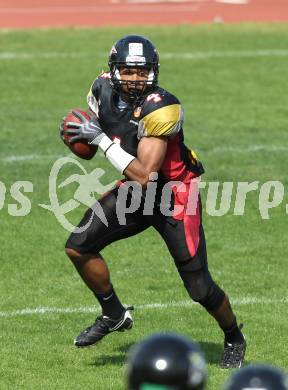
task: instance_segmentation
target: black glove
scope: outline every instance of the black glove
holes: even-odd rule
[[[72,111],[75,116],[81,121],[80,123],[74,122],[67,122],[66,126],[67,126],[68,130],[66,130],[66,134],[73,137],[69,138],[69,143],[72,144],[79,141],[84,141],[88,143],[88,144],[99,145],[100,142],[105,135],[101,128],[97,118],[95,117],[88,121],[79,111]]]

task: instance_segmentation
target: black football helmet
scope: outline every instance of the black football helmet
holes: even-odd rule
[[[148,337],[132,348],[128,356],[127,367],[127,390],[146,390],[159,388],[159,390],[200,390],[204,389],[207,374],[205,360],[200,348],[197,344],[182,336],[172,333],[165,334],[159,333]]]
[[[278,368],[266,365],[262,365],[258,364],[244,367],[232,374],[225,387],[225,390],[267,390],[288,390],[288,379],[287,375]]]
[[[159,67],[159,57],[156,48],[149,39],[139,35],[128,35],[115,43],[110,52],[108,64],[109,66],[111,79],[111,84],[113,88],[119,95],[127,98],[133,102],[139,100],[149,93],[153,91],[157,85],[158,81]],[[129,81],[129,82],[121,80],[119,71],[121,67],[139,67],[149,69],[148,81]],[[126,84],[129,92],[126,94],[120,86]]]

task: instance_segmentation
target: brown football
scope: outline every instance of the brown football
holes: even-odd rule
[[[72,111],[77,111],[81,113],[87,120],[91,119],[87,112],[80,109],[74,109],[70,111],[69,111],[64,120],[63,128],[64,132],[64,138],[67,142],[67,145],[72,152],[79,157],[83,159],[89,160],[93,158],[96,152],[98,147],[95,145],[90,145],[84,142],[77,142],[73,144],[69,144],[69,138],[73,136],[66,133],[68,132],[67,123],[70,122],[81,123],[79,119],[74,115]]]

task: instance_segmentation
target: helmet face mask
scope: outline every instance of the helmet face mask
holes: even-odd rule
[[[130,35],[121,39],[115,43],[111,50],[108,63],[110,70],[111,84],[115,92],[121,96],[125,100],[135,103],[154,90],[158,83],[159,63],[159,59],[157,51],[153,44],[146,38],[137,35]],[[140,78],[140,80],[126,80],[121,75],[121,69],[126,69],[130,68],[135,70],[142,69],[148,70],[148,78]]]

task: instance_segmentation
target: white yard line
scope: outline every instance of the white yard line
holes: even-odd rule
[[[263,145],[259,145],[235,146],[229,146],[217,147],[203,151],[200,150],[201,154],[205,155],[229,152],[242,154],[249,153],[262,152],[264,151],[272,153],[275,152],[288,152],[288,146],[282,145],[284,146],[278,145]],[[26,161],[34,161],[38,163],[41,161],[53,160],[55,161],[58,159],[63,157],[65,155],[44,155],[32,154],[30,155],[12,155],[0,158],[0,163],[20,163]],[[103,153],[99,153],[96,158],[103,158]],[[69,155],[69,156],[73,157],[73,154]]]
[[[57,159],[62,157],[64,156],[56,155],[40,155],[32,154],[30,155],[11,155],[6,157],[2,157],[0,160],[0,162],[8,163],[21,162],[25,161],[36,160],[38,164],[39,160],[50,160]]]
[[[4,61],[5,60],[24,60],[45,59],[63,59],[67,58],[67,59],[91,57],[91,53],[81,53],[73,52],[69,53],[51,52],[33,53],[25,52],[19,53],[21,52],[0,52],[0,60]]]
[[[31,161],[33,162],[35,161],[38,165],[39,161],[43,161],[47,164],[47,160],[52,162],[64,157],[72,157],[76,158],[76,156],[72,153],[67,155],[63,153],[63,155],[41,155],[36,154],[26,155],[12,155],[0,158],[0,163],[19,163],[27,161]],[[102,153],[98,153],[96,158],[104,158],[104,154]]]
[[[245,154],[246,153],[265,152],[265,151],[270,153],[277,152],[282,152],[280,151],[287,152],[288,150],[288,146],[282,145],[284,146],[278,145],[268,145],[270,144],[264,145],[259,145],[255,144],[257,145],[237,146],[221,146],[206,150],[204,151],[206,152],[200,152],[208,155],[212,153],[218,154],[216,153],[223,153],[228,152]]]
[[[91,313],[95,313],[100,310],[96,305],[91,307],[66,308],[48,307],[26,308],[13,311],[0,311],[0,317],[4,318],[13,317],[23,316],[28,315],[37,315],[60,314],[72,314]],[[288,304],[288,297],[285,297],[277,299],[268,299],[252,297],[244,297],[240,299],[230,299],[234,305],[271,305]],[[189,307],[197,304],[190,300],[183,301],[166,303],[155,303],[140,305],[135,305],[135,309],[143,310],[158,309],[165,309],[181,307]]]
[[[288,57],[288,50],[284,49],[260,49],[258,50],[251,50],[219,51],[195,52],[170,53],[162,53],[161,58],[166,59],[171,59],[192,60],[199,60],[204,59],[202,60],[213,58],[241,58],[274,57]]]
[[[246,58],[269,57],[288,57],[288,49],[260,49],[258,50],[221,51],[193,52],[163,52],[161,55],[161,59],[170,60],[168,59],[193,60],[204,60],[212,58]],[[92,58],[100,57],[102,58],[106,58],[108,54],[103,52],[87,53],[72,52],[68,53],[58,52],[42,52],[37,53],[21,52],[0,52],[0,61],[11,60],[18,60],[51,59]]]

